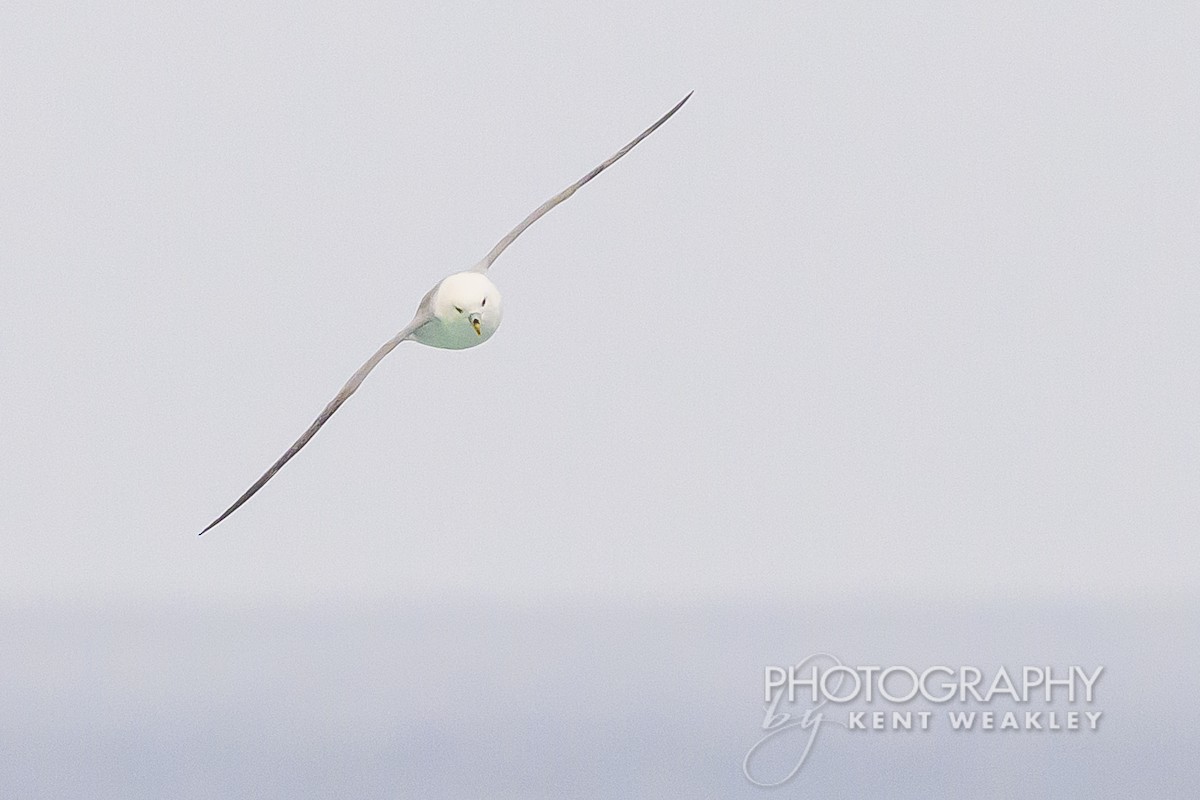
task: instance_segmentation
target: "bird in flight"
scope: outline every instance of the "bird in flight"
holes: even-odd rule
[[[219,524],[250,499],[294,456],[305,446],[345,401],[353,394],[376,365],[400,343],[409,340],[437,348],[464,349],[476,346],[488,340],[499,327],[502,317],[502,301],[500,293],[487,274],[492,264],[515,239],[536,221],[626,154],[669,119],[691,96],[690,92],[664,115],[622,148],[565,189],[552,197],[532,212],[496,244],[486,256],[469,270],[450,275],[434,286],[422,299],[412,320],[392,338],[382,345],[351,377],[308,428],[283,455],[228,508],[202,531],[201,535]]]

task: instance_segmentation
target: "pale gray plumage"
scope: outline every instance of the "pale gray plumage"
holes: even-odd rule
[[[459,349],[475,346],[490,338],[500,324],[502,313],[501,294],[485,274],[502,252],[531,225],[597,175],[617,161],[669,119],[691,96],[690,92],[661,118],[618,151],[578,180],[540,206],[497,243],[484,259],[467,272],[456,273],[442,280],[424,296],[411,322],[394,337],[382,346],[358,369],[305,432],[264,474],[225,511],[200,533],[207,532],[233,513],[259,490],[301,449],[305,446],[336,411],[357,389],[375,366],[400,343],[410,339],[433,347]]]
[[[681,101],[652,125],[609,158],[594,168],[577,181],[547,201],[528,215],[525,219],[496,244],[486,257],[473,267],[473,271],[486,272],[503,251],[522,233],[542,216],[572,195],[581,187],[617,161],[664,123],[693,95],[690,91]]]

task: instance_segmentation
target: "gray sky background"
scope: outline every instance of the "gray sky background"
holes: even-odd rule
[[[3,30],[3,268],[5,452],[1,583],[7,596],[436,595],[764,598],[857,589],[998,596],[1138,596],[1185,591],[1197,578],[1200,291],[1200,114],[1196,16],[1127,7],[992,10],[646,5],[486,14],[473,6],[327,8],[281,5],[8,10]],[[407,345],[396,351],[301,457],[209,539],[193,537],[287,447],[362,360],[409,319],[422,293],[445,273],[468,267],[528,211],[614,150],[692,88],[697,95],[669,125],[525,235],[494,268],[507,305],[503,334],[477,350],[453,354]]]
[[[1200,483],[1200,13],[1186,4],[960,4],[708,4],[640,2],[581,5],[374,4],[8,4],[0,12],[0,395],[5,425],[0,470],[0,599],[9,631],[43,631],[46,662],[75,657],[74,630],[106,630],[119,609],[226,608],[249,632],[272,628],[248,609],[417,608],[626,608],[648,614],[647,641],[677,633],[673,608],[850,608],[860,623],[876,608],[987,607],[1016,618],[1036,607],[1046,631],[1075,623],[1054,609],[1086,609],[1095,643],[1128,639],[1194,660]],[[445,274],[469,267],[530,210],[615,150],[693,88],[685,109],[620,163],[528,231],[493,267],[506,318],[494,340],[464,353],[402,345],[297,458],[245,507],[202,539],[195,536],[293,441],[361,362],[408,320],[423,293]],[[751,695],[768,650],[838,649],[841,638],[732,637],[733,623],[697,634],[695,653],[734,647]],[[154,653],[154,642],[115,629],[102,649],[114,676],[126,674],[117,653]],[[230,642],[207,616],[179,649],[220,655]],[[1014,622],[1008,642],[973,652],[1005,660],[1023,641]],[[557,653],[558,639],[528,633],[527,654]],[[86,688],[83,676],[60,676],[53,697]],[[723,696],[754,727],[753,699]],[[374,641],[367,633],[340,644],[357,657]],[[506,796],[483,778],[459,792]],[[913,648],[876,657],[934,660]],[[656,797],[653,783],[612,786]],[[624,657],[640,663],[636,635]]]

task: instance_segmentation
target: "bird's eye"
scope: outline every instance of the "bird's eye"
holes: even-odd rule
[[[487,298],[488,297],[484,297],[482,301],[481,306],[486,306]]]
[[[456,311],[457,312],[461,314],[463,311],[463,309],[461,307],[455,306],[454,307]]]

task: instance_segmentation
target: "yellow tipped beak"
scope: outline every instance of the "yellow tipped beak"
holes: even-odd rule
[[[471,323],[477,335],[481,335],[481,322],[477,319],[472,319]]]

